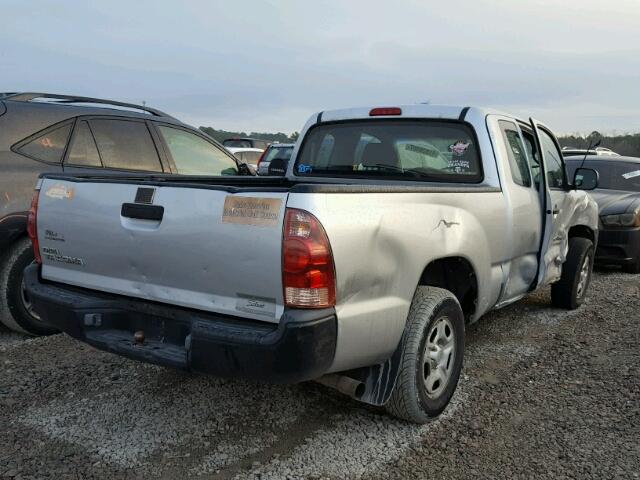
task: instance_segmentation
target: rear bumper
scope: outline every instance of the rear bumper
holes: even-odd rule
[[[25,271],[25,284],[34,308],[43,320],[73,337],[100,349],[145,362],[182,369],[210,373],[221,376],[236,377],[280,383],[294,383],[320,377],[329,369],[335,355],[337,327],[334,309],[314,310],[286,310],[278,325],[176,307],[53,283],[40,280],[38,265],[31,265]],[[134,341],[135,331],[144,331],[145,341],[141,344]]]
[[[640,229],[627,229],[607,230],[601,229],[599,233],[598,244],[595,257],[596,262],[602,264],[616,264],[621,265],[636,262],[640,257]]]

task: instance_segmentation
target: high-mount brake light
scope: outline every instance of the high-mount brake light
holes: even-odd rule
[[[28,213],[27,224],[27,231],[28,235],[31,240],[33,248],[36,263],[42,264],[42,261],[39,248],[39,243],[37,235],[37,214],[39,194],[40,192],[36,190],[32,198],[31,205]]]
[[[402,110],[398,107],[379,107],[370,109],[369,116],[383,116],[402,115]]]
[[[300,308],[323,308],[335,305],[335,273],[333,257],[328,238],[324,229],[318,220],[311,214],[303,210],[288,208],[285,215],[282,250],[283,282],[285,305],[289,307]]]

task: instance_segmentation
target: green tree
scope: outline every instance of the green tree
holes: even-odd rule
[[[265,140],[272,142],[286,143],[295,142],[298,136],[298,132],[288,135],[282,132],[275,133],[257,132],[249,132],[251,133],[219,130],[206,126],[200,126],[199,129],[211,137],[220,142],[226,139],[236,137],[247,137]]]

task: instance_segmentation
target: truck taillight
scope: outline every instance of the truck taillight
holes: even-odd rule
[[[318,220],[311,214],[303,210],[287,208],[285,216],[283,239],[283,279],[285,306],[299,308],[323,308],[335,305],[335,272],[333,258],[328,238],[324,229]]]
[[[43,263],[42,262],[39,249],[39,244],[37,234],[37,211],[38,205],[39,191],[36,191],[32,199],[30,208],[28,213],[27,224],[27,233],[31,240],[35,257],[35,261],[39,264]]]

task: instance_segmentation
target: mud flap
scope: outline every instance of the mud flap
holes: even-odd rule
[[[382,406],[387,403],[393,391],[400,368],[405,341],[404,333],[402,338],[396,349],[390,358],[384,362],[379,364],[347,372],[344,374],[360,381],[365,385],[365,389],[364,393],[358,400],[371,405]]]

